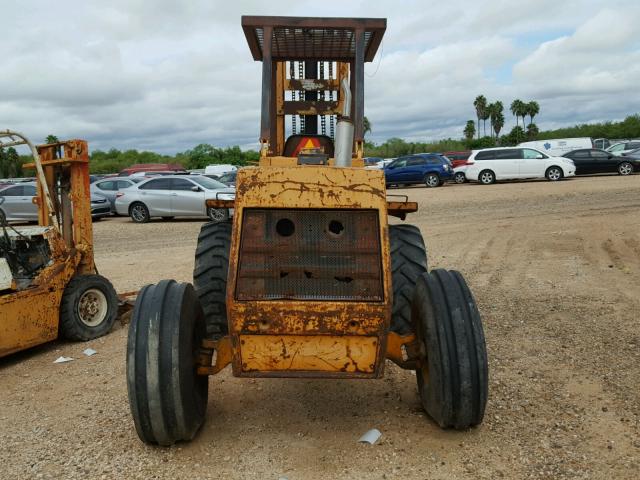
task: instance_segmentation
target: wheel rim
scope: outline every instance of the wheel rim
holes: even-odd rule
[[[561,176],[560,172],[559,170],[554,168],[555,169],[550,169],[549,172],[548,176],[550,180],[559,180]]]
[[[226,213],[224,209],[215,209],[211,208],[213,209],[209,209],[209,218],[213,221],[222,221],[226,219]]]
[[[632,169],[630,164],[625,164],[627,163],[620,165],[619,170],[620,174],[625,175],[626,175],[630,174]]]
[[[132,209],[131,214],[135,221],[144,221],[146,217],[146,213],[145,208],[141,205],[135,205]]]
[[[481,179],[482,183],[488,184],[492,183],[493,179],[493,178],[492,174],[488,172],[484,172],[481,176]]]
[[[438,185],[439,182],[437,177],[434,175],[429,175],[428,177],[427,175],[427,180],[426,182],[430,187],[434,187]]]
[[[106,317],[108,310],[108,304],[106,296],[101,290],[93,288],[95,289],[89,289],[82,294],[78,302],[77,309],[77,313],[78,317],[82,323],[90,327],[95,327],[102,323]]]
[[[456,183],[460,183],[458,184],[464,183],[465,179],[465,178],[464,174],[462,174],[458,173],[457,175],[456,173],[455,179]]]

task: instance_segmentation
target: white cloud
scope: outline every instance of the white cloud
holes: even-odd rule
[[[610,1],[604,6],[596,0],[507,2],[498,0],[472,3],[460,0],[441,3],[418,1],[289,1],[273,2],[171,1],[119,0],[108,2],[84,2],[25,0],[16,11],[3,8],[3,29],[0,35],[5,53],[0,80],[0,128],[18,128],[39,141],[51,132],[61,137],[87,138],[92,148],[145,148],[170,153],[204,142],[220,145],[253,144],[259,133],[260,63],[252,61],[239,21],[242,14],[388,17],[382,56],[366,66],[366,113],[373,125],[373,139],[380,141],[392,136],[423,140],[459,136],[466,120],[474,117],[473,98],[481,93],[508,106],[512,99],[539,100],[542,111],[536,120],[541,128],[592,120],[615,119],[640,111],[640,28],[640,14],[635,0]]]

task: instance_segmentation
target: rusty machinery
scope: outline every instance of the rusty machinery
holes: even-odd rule
[[[37,188],[34,200],[38,207],[38,226],[11,226],[4,220],[0,226],[0,357],[56,339],[60,335],[73,340],[89,340],[109,333],[118,313],[118,299],[111,283],[96,272],[93,254],[93,239],[90,203],[88,146],[86,141],[78,140],[35,146],[22,134],[10,130],[0,132],[0,147],[28,145],[35,162],[24,167],[36,169]],[[3,197],[0,198],[1,211]]]
[[[127,345],[127,377],[130,406],[138,436],[145,442],[166,445],[192,438],[204,421],[208,394],[208,375],[216,374],[230,363],[236,377],[288,377],[348,379],[382,377],[386,358],[403,368],[415,370],[423,407],[440,426],[462,429],[481,423],[487,399],[487,359],[481,320],[473,297],[461,273],[439,269],[428,272],[426,250],[420,230],[413,225],[387,223],[389,215],[401,218],[417,210],[417,203],[388,198],[382,170],[363,169],[364,63],[372,61],[386,28],[386,19],[242,17],[242,24],[253,58],[262,62],[261,156],[259,166],[238,170],[235,200],[207,200],[208,207],[235,208],[233,221],[203,225],[197,243],[193,285],[167,280],[142,288],[134,309]],[[291,133],[286,140],[287,118],[291,118]]]

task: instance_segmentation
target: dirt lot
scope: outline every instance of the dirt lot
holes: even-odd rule
[[[640,457],[640,174],[629,178],[610,176],[573,179],[557,183],[537,182],[474,186],[448,186],[438,189],[412,188],[405,191],[420,202],[420,212],[407,220],[420,226],[428,243],[430,266],[462,270],[474,290],[484,321],[490,359],[490,397],[483,426],[468,432],[442,432],[422,413],[413,374],[389,364],[381,381],[238,380],[227,370],[211,379],[207,424],[192,443],[153,449],[138,441],[129,412],[124,371],[126,328],[120,328],[105,338],[85,344],[56,343],[0,360],[0,478],[254,478],[258,479],[365,478],[639,478]],[[199,221],[154,222],[137,226],[124,219],[109,219],[95,225],[97,261],[100,272],[111,278],[120,292],[168,277],[189,282]],[[384,433],[375,446],[357,444],[359,436],[374,426]],[[72,363],[53,365],[53,360],[62,354],[76,358]],[[80,352],[89,345],[99,353],[87,359]]]

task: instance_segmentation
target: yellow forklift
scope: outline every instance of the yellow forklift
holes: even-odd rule
[[[389,215],[403,219],[418,208],[416,203],[386,193],[383,171],[363,168],[364,64],[373,60],[386,28],[386,19],[270,17],[244,16],[241,23],[254,61],[262,61],[261,154],[259,165],[238,171],[235,200],[207,200],[208,207],[236,209],[232,221],[204,224],[198,237],[193,285],[167,280],[142,288],[134,308],[127,344],[127,381],[130,406],[137,433],[145,443],[167,445],[192,439],[206,418],[209,376],[217,373],[231,363],[233,376],[255,378],[277,377],[347,379],[373,379],[382,377],[386,358],[416,373],[419,395],[428,414],[443,428],[465,429],[481,423],[487,399],[488,371],[482,322],[473,296],[461,273],[439,269],[428,272],[426,250],[421,231],[413,225],[387,223]]]
[[[84,341],[96,338],[109,332],[118,314],[118,298],[112,284],[105,278],[97,273],[94,261],[89,179],[89,159],[87,141],[73,140],[52,144],[36,146],[20,133],[8,130],[0,132],[0,147],[27,145],[35,161],[24,168],[36,168],[37,195],[34,200],[38,207],[38,226],[12,226],[5,219],[0,226],[0,357],[54,340],[60,335],[68,339]],[[4,198],[0,196],[0,210]]]

